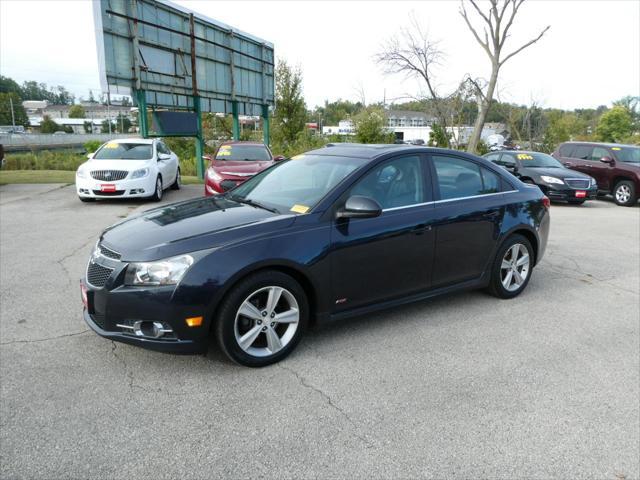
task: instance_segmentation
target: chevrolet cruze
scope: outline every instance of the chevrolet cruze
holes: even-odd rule
[[[133,138],[112,140],[104,144],[95,152],[88,155],[88,161],[80,165],[76,173],[76,190],[81,201],[87,202],[102,198],[145,198],[160,201],[166,188],[179,189],[181,184],[179,158],[159,139],[149,139]]]
[[[225,194],[191,200],[151,210],[106,229],[97,241],[81,285],[85,321],[97,333],[106,338],[166,352],[204,352],[212,335],[225,355],[244,366],[260,367],[281,360],[293,350],[309,325],[359,315],[461,289],[485,288],[500,299],[517,297],[526,287],[545,250],[549,228],[549,201],[536,186],[527,185],[483,158],[449,150],[395,145],[372,146],[343,144],[324,147],[273,165]]]

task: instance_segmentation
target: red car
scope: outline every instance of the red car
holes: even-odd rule
[[[280,160],[285,160],[283,156],[274,157],[268,147],[262,143],[252,142],[230,141],[220,145],[213,158],[205,157],[211,162],[205,174],[205,195],[208,196],[222,193],[235,187]]]

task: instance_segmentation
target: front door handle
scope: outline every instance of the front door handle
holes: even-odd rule
[[[420,235],[424,233],[432,230],[432,225],[421,224],[416,226],[412,229],[413,234]]]
[[[500,212],[498,211],[492,211],[490,212],[484,213],[482,216],[485,218],[492,219],[497,218],[500,214]]]

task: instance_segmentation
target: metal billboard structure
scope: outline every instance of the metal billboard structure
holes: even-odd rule
[[[198,174],[203,175],[203,143],[201,112],[229,113],[233,114],[233,137],[238,140],[240,133],[239,115],[260,115],[263,119],[264,142],[269,144],[269,110],[274,104],[274,49],[273,44],[165,0],[93,0],[95,29],[102,90],[106,92],[131,96],[138,107],[140,131],[143,137],[162,136],[195,136]],[[153,120],[156,131],[150,130],[147,112],[150,108],[153,113]],[[181,128],[176,128],[177,122],[182,122]]]

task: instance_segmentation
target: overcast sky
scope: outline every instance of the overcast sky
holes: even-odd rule
[[[399,1],[227,1],[177,0],[179,4],[274,43],[276,55],[302,67],[305,97],[309,106],[321,104],[327,99],[358,99],[360,86],[364,89],[367,103],[381,101],[386,92],[387,101],[419,92],[417,81],[384,74],[373,58],[385,40],[407,24],[412,13],[447,54],[443,65],[435,72],[440,89],[445,92],[454,87],[465,74],[488,77],[490,70],[488,58],[473,38],[458,13],[459,1],[403,2]],[[532,38],[547,24],[552,28],[540,41],[509,61],[503,68],[499,84],[500,100],[526,104],[534,100],[543,106],[560,108],[595,107],[627,95],[640,95],[640,0],[567,1],[528,0],[521,8],[508,43],[507,51]],[[53,85],[63,84],[77,95],[88,96],[88,89],[100,91],[91,0],[0,0],[0,73],[18,81],[35,80]]]

